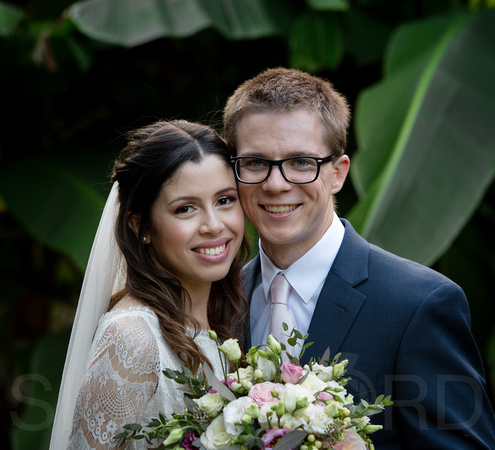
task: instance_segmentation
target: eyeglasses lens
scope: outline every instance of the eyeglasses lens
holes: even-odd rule
[[[283,161],[279,166],[288,181],[295,183],[305,183],[314,181],[317,175],[318,169],[318,165],[316,160],[312,158],[302,158],[298,157]],[[249,183],[256,183],[263,182],[267,177],[269,173],[271,165],[276,165],[269,161],[255,158],[244,158],[236,161],[236,168],[238,176],[242,181]]]

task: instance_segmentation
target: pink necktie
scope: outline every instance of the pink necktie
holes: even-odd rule
[[[288,303],[289,297],[290,285],[286,278],[283,275],[279,274],[274,279],[270,287],[271,301],[270,334],[277,338],[279,342],[284,343],[288,351],[292,354],[292,347],[288,346],[287,340],[289,335],[292,330],[292,322],[289,311]],[[284,330],[282,325],[285,321],[288,327],[287,331]]]

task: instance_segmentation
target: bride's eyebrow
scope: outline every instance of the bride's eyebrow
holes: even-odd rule
[[[168,205],[171,205],[177,202],[190,201],[196,201],[201,199],[200,197],[196,196],[182,196],[174,199],[169,202]],[[237,192],[237,188],[233,185],[222,189],[214,193],[214,197],[219,196],[228,192],[232,192],[233,191]]]
[[[222,189],[215,193],[215,196],[218,196],[223,194],[227,192],[236,191],[237,193],[237,188],[234,184],[234,186],[227,187],[223,189]]]

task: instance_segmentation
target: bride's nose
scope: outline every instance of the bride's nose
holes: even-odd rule
[[[200,233],[205,234],[219,234],[225,227],[224,223],[215,211],[206,211],[203,217],[203,220],[200,226]]]

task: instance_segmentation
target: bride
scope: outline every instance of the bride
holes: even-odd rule
[[[156,417],[160,411],[168,415],[183,411],[182,393],[174,382],[163,375],[162,370],[169,368],[177,370],[184,366],[197,374],[203,363],[211,365],[217,376],[221,376],[221,366],[215,342],[209,339],[207,329],[215,330],[221,341],[234,337],[245,319],[246,305],[240,290],[240,272],[249,252],[244,237],[244,218],[229,161],[230,154],[223,140],[209,127],[184,121],[160,121],[129,134],[127,144],[115,164],[112,177],[113,184],[91,252],[70,341],[51,439],[50,450],[116,448],[119,443],[112,438],[121,432],[124,424],[138,422]],[[145,441],[130,441],[127,448],[145,448]]]

